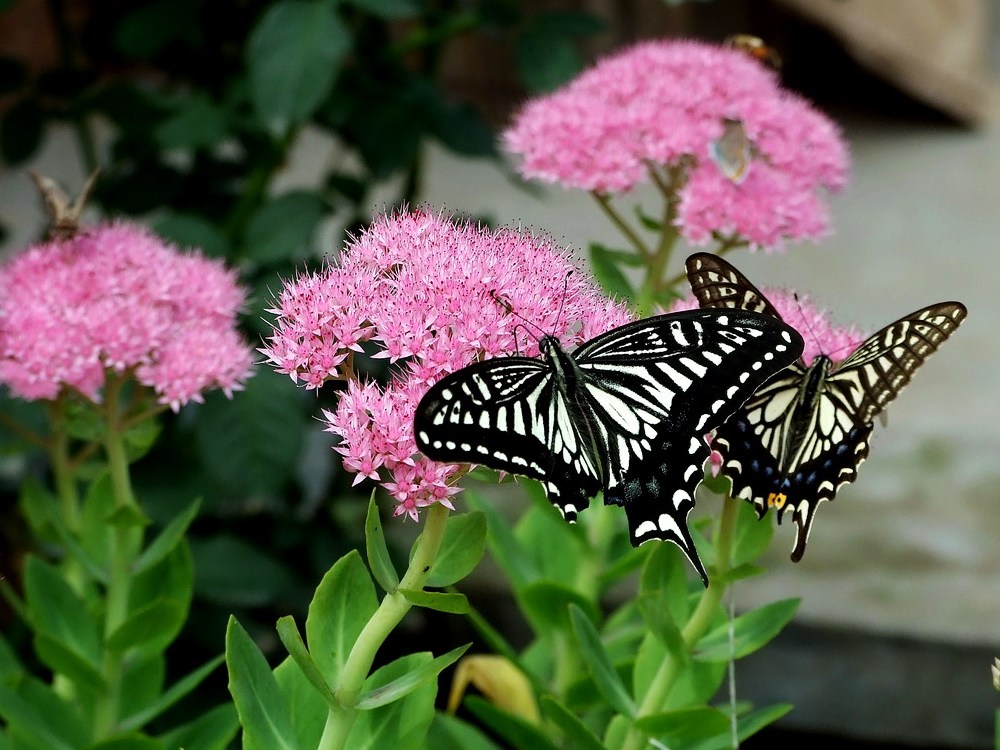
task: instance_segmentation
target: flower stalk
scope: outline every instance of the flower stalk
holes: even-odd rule
[[[334,691],[339,707],[330,710],[318,750],[338,750],[345,746],[358,713],[357,704],[377,653],[387,638],[413,606],[398,589],[422,590],[433,568],[439,552],[449,511],[443,504],[434,504],[428,510],[423,532],[418,540],[416,550],[397,590],[387,593],[373,616],[366,624],[351,650]]]

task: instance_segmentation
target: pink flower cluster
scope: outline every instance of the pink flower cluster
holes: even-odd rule
[[[53,399],[65,388],[73,389],[98,402],[107,367],[120,374],[132,370],[138,382],[155,390],[159,401],[176,410],[189,401],[201,401],[203,391],[219,386],[230,395],[250,375],[252,353],[235,328],[236,316],[245,299],[232,271],[198,253],[182,253],[140,226],[114,222],[91,228],[73,237],[37,244],[0,267],[0,383],[6,384],[14,395],[26,399]]]
[[[358,474],[355,483],[367,478],[378,481],[400,502],[395,514],[417,517],[418,509],[436,502],[448,503],[459,467],[429,461],[418,453],[412,431],[415,407],[432,382],[475,361],[508,354],[538,355],[538,336],[553,333],[568,347],[630,320],[625,308],[608,300],[576,269],[568,253],[545,238],[510,228],[490,230],[421,211],[381,217],[359,237],[347,243],[337,263],[287,282],[275,303],[273,332],[261,350],[276,369],[312,389],[331,379],[349,380],[336,409],[324,413],[329,430],[342,438],[337,448],[347,469]],[[384,387],[374,382],[359,382],[353,375],[353,354],[364,350],[394,364],[392,380]]]
[[[801,295],[787,290],[764,287],[761,291],[785,322],[801,334],[805,343],[802,358],[807,367],[821,354],[827,356],[835,363],[844,360],[857,349],[865,337],[859,330],[852,326],[836,326],[831,322],[827,311],[814,305],[807,295]],[[670,312],[698,308],[698,302],[690,295],[672,304]]]
[[[502,138],[507,150],[522,157],[518,169],[526,177],[605,194],[624,192],[647,178],[649,167],[684,167],[685,177],[680,185],[676,225],[691,244],[705,244],[716,234],[745,238],[753,247],[776,248],[786,239],[814,239],[825,233],[830,219],[820,189],[837,190],[846,183],[848,152],[835,124],[801,98],[781,88],[775,73],[742,51],[695,41],[654,41],[640,44],[601,61],[561,89],[526,103]],[[751,160],[745,179],[733,180],[713,157],[730,121],[739,122],[746,137],[746,157]]]

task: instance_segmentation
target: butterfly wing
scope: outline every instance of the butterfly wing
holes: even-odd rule
[[[601,489],[601,471],[584,424],[574,417],[574,409],[557,386],[552,366],[546,361],[523,357],[504,357],[477,363],[444,377],[429,389],[418,405],[414,420],[414,431],[417,445],[426,456],[437,461],[480,463],[492,468],[538,479],[544,483],[550,499],[570,522],[574,520],[578,509],[586,507],[588,499]]]
[[[765,385],[731,418],[717,429],[713,442],[723,456],[722,472],[732,481],[731,494],[753,504],[760,518],[773,507],[780,521],[786,512],[790,512],[797,526],[797,536],[791,557],[796,562],[802,557],[816,510],[822,502],[833,500],[840,487],[855,480],[858,468],[868,454],[872,423],[853,423],[852,411],[828,391],[821,392],[817,405],[809,409],[796,407],[809,372],[796,362],[788,371]]]
[[[717,256],[707,253],[694,253],[686,259],[686,273],[693,293],[702,309],[738,309],[758,312],[781,320],[781,316],[761,292],[745,276],[729,263]]]
[[[914,372],[951,334],[968,314],[965,306],[957,302],[943,302],[923,308],[885,327],[867,339],[825,379],[809,434],[810,442],[805,445],[789,476],[797,485],[787,501],[780,504],[779,513],[790,512],[797,526],[797,537],[791,556],[797,562],[803,555],[815,513],[820,503],[834,499],[839,488],[854,481],[861,463],[867,458],[874,419],[900,392],[910,381]]]
[[[855,480],[859,466],[868,456],[874,419],[910,380],[915,369],[954,331],[967,314],[964,305],[952,301],[925,307],[893,323],[871,336],[833,372],[817,379],[816,370],[795,362],[787,371],[762,387],[729,421],[717,430],[714,443],[723,455],[722,471],[732,482],[732,495],[751,501],[760,517],[772,506],[777,510],[779,521],[785,513],[791,513],[798,530],[792,554],[793,562],[802,558],[818,505],[833,500],[840,487]],[[736,269],[719,257],[699,252],[688,259],[687,270],[692,289],[703,308],[741,307],[780,317],[764,295]],[[805,396],[810,380],[819,382],[814,394]]]
[[[827,378],[828,389],[840,392],[843,402],[851,403],[859,422],[871,422],[899,393],[910,381],[914,372],[944,342],[966,317],[967,309],[959,302],[943,302],[923,308],[892,323],[871,336]]]
[[[649,318],[614,330],[583,345],[573,354],[582,375],[579,399],[605,462],[605,503],[623,505],[627,515],[633,546],[654,538],[675,542],[705,579],[706,575],[685,521],[695,503],[695,489],[704,476],[703,467],[710,451],[703,435],[726,420],[765,380],[800,356],[803,342],[796,332],[778,321],[754,313],[697,310]]]

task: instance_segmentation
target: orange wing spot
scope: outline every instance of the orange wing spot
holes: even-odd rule
[[[779,510],[784,506],[787,501],[787,495],[784,493],[769,493],[767,500],[768,507],[773,507]]]

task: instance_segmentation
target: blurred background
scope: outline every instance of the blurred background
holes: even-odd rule
[[[1000,351],[994,331],[1000,308],[994,277],[1000,222],[1000,105],[993,89],[1000,66],[1000,8],[989,0],[620,0],[353,0],[326,14],[324,4],[294,0],[0,0],[0,256],[20,249],[43,234],[47,219],[28,170],[55,178],[73,195],[97,166],[102,170],[86,216],[133,217],[181,245],[198,247],[237,266],[252,295],[244,324],[250,338],[267,332],[260,318],[281,278],[335,255],[347,232],[358,229],[375,213],[404,203],[541,229],[581,251],[592,240],[615,245],[618,237],[587,194],[523,185],[498,152],[495,138],[521,100],[565,82],[592,59],[639,38],[687,36],[719,41],[731,33],[755,33],[781,52],[784,84],[812,99],[842,126],[854,157],[851,185],[832,200],[834,235],[820,243],[734,258],[757,285],[789,285],[831,308],[835,321],[872,331],[927,303],[958,298],[971,311],[966,323],[892,407],[858,480],[822,511],[804,561],[788,562],[794,529],[780,528],[766,562],[770,571],[737,587],[738,607],[801,595],[800,616],[776,642],[742,663],[736,682],[741,699],[795,703],[795,711],[746,747],[791,738],[814,746],[991,748],[997,699],[988,666],[1000,649]],[[158,447],[137,467],[138,492],[153,519],[167,519],[196,495],[205,499],[192,533],[199,591],[191,622],[174,655],[179,673],[221,651],[225,620],[231,611],[274,647],[274,617],[303,609],[319,577],[345,550],[359,544],[368,489],[354,493],[314,415],[333,398],[291,389],[286,378],[262,370],[231,404],[219,397],[165,420]],[[0,431],[0,573],[15,581],[27,538],[17,511],[18,485],[45,465]],[[484,611],[503,612],[504,592],[482,571],[469,593]],[[407,623],[415,631],[446,633],[458,625],[423,614]],[[30,418],[30,407],[0,395],[0,406]],[[0,624],[17,641],[16,618],[0,610]],[[205,689],[225,691],[224,674]]]

